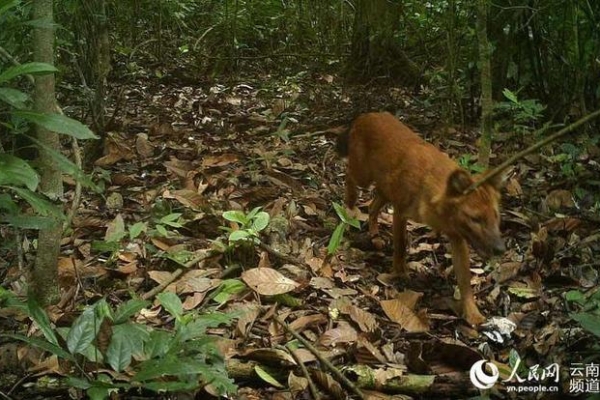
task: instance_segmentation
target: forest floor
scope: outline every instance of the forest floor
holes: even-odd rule
[[[64,297],[51,319],[61,326],[79,307],[105,295],[111,304],[126,301],[133,292],[141,296],[161,284],[181,297],[185,310],[214,308],[245,313],[234,325],[217,329],[227,359],[255,363],[272,372],[283,388],[256,374],[239,379],[239,393],[232,398],[307,398],[307,379],[281,346],[293,340],[273,318],[277,315],[308,341],[374,398],[392,398],[389,393],[402,393],[417,398],[468,398],[479,393],[468,377],[471,366],[480,359],[493,359],[500,370],[500,381],[509,377],[518,356],[522,361],[518,374],[530,385],[539,385],[530,367],[538,365],[537,373],[551,374],[558,364],[560,392],[569,393],[571,363],[583,361],[594,339],[569,317],[578,305],[565,300],[566,293],[584,293],[597,284],[598,254],[600,239],[598,220],[591,217],[592,203],[575,204],[572,199],[576,180],[566,175],[550,149],[521,160],[510,169],[502,203],[502,230],[508,251],[491,266],[471,252],[472,281],[481,311],[488,317],[505,317],[517,326],[500,335],[505,320],[497,319],[486,328],[475,330],[458,317],[455,311],[455,282],[447,241],[424,226],[410,223],[409,265],[414,279],[404,286],[391,281],[391,210],[386,208],[379,218],[380,230],[388,243],[381,251],[370,247],[364,229],[347,229],[340,249],[332,256],[327,256],[327,245],[339,220],[332,203],[343,204],[344,164],[335,153],[335,138],[360,111],[389,110],[465,166],[475,159],[477,130],[444,125],[441,117],[423,100],[404,90],[374,85],[346,87],[333,75],[279,78],[188,86],[142,79],[122,84],[113,92],[120,95],[118,113],[104,145],[105,154],[94,162],[94,179],[106,187],[102,195],[85,192],[70,235],[64,238],[60,269]],[[270,215],[269,225],[259,233],[263,245],[239,250],[228,249],[228,230],[241,228],[223,218],[223,212],[234,210],[248,212],[258,206]],[[520,137],[504,135],[494,145],[493,165],[525,146]],[[314,371],[310,375],[323,392],[335,399],[338,382]],[[491,397],[525,398],[531,396],[505,392],[511,382],[496,384]],[[171,322],[157,305],[147,324],[162,327]],[[598,165],[588,156],[576,160],[583,170],[597,173]],[[371,196],[368,190],[362,193],[360,207],[365,212]],[[305,362],[314,360],[315,354],[305,351],[295,355]],[[118,250],[108,250],[96,244],[118,241]],[[397,377],[432,378],[404,383]],[[185,263],[199,256],[203,260],[191,266]]]

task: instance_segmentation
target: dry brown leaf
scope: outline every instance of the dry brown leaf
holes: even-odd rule
[[[68,287],[78,279],[99,278],[104,277],[108,272],[101,264],[91,265],[86,264],[81,260],[76,259],[72,257],[61,257],[58,261],[58,275],[62,287]]]
[[[323,289],[323,291],[336,300],[345,296],[353,296],[359,293],[358,292],[358,291],[354,289],[350,288],[334,288],[330,289]]]
[[[288,385],[289,389],[292,394],[293,395],[303,391],[307,389],[308,385],[308,379],[303,377],[296,376],[292,371],[288,376]],[[296,398],[296,396],[293,397]]]
[[[138,271],[139,262],[137,260],[124,264],[119,264],[117,267],[118,272],[122,274],[129,275],[134,273]]]
[[[104,156],[96,160],[94,164],[101,167],[106,167],[112,165],[121,160],[131,160],[135,158],[135,155],[132,151],[131,146],[128,145],[120,135],[110,132],[105,136],[105,147]]]
[[[405,306],[412,310],[414,310],[416,304],[420,299],[423,295],[423,293],[419,292],[415,292],[410,290],[406,290],[406,291],[399,293],[396,295],[396,299],[400,300]]]
[[[161,285],[167,281],[168,280],[169,280],[172,274],[170,272],[166,271],[159,271],[155,270],[153,271],[149,271],[148,274],[149,277],[156,282]],[[172,283],[166,287],[165,291],[173,292],[177,292],[176,285],[177,284]]]
[[[183,309],[187,311],[194,309],[203,302],[206,297],[206,292],[196,292],[191,295],[187,296],[183,302]]]
[[[243,272],[241,276],[242,280],[253,290],[262,295],[276,295],[290,292],[300,286],[298,283],[286,277],[274,269],[268,268],[255,268]]]
[[[202,161],[202,167],[207,168],[212,167],[223,166],[228,165],[237,161],[238,157],[234,154],[229,153],[225,153],[220,155],[210,156],[205,157]]]
[[[216,287],[220,284],[220,279],[212,279],[200,276],[195,276],[189,273],[186,273],[180,278],[176,281],[177,293],[183,294],[186,293],[204,293]]]
[[[258,265],[258,268],[269,268],[271,267],[271,263],[269,258],[269,254],[265,251],[261,252]]]
[[[303,348],[300,348],[295,350],[295,356],[299,362],[306,364],[306,363],[313,362],[317,361],[316,357],[313,353],[308,350]],[[321,352],[321,353],[325,358],[329,355],[324,353],[326,352]]]
[[[140,159],[144,160],[152,157],[154,152],[154,147],[148,139],[148,135],[144,133],[138,133],[136,137],[135,148],[136,146],[136,151]]]
[[[308,315],[300,317],[295,320],[288,325],[293,330],[297,332],[301,332],[308,328],[324,324],[327,322],[327,317],[322,314],[311,314],[313,315]]]
[[[305,193],[304,187],[302,183],[292,176],[288,174],[279,171],[277,170],[271,169],[267,171],[269,180],[275,184],[281,187],[288,188],[301,193]]]
[[[379,368],[374,370],[373,370],[375,381],[377,387],[383,387],[388,385],[389,381],[396,378],[400,377],[404,375],[404,371],[400,369],[394,368]]]
[[[262,362],[271,365],[280,366],[282,365],[293,366],[297,365],[291,354],[286,351],[278,349],[268,348],[263,348],[259,349],[249,349],[241,353],[245,358]]]
[[[164,162],[163,164],[167,170],[175,175],[180,178],[186,178],[189,172],[193,171],[193,165],[190,161],[184,160],[180,160],[172,156],[169,161]]]
[[[507,194],[511,197],[519,197],[523,195],[523,191],[521,186],[517,179],[515,177],[511,177],[506,183],[506,186],[505,186]]]
[[[361,331],[366,332],[373,332],[377,326],[376,320],[374,315],[358,307],[353,305],[347,297],[343,297],[333,302],[331,306],[339,309],[341,313],[349,315],[352,320],[359,325]]]
[[[159,249],[164,251],[168,251],[171,247],[171,245],[165,242],[159,238],[153,237],[151,239],[152,244],[158,248]]]
[[[167,136],[174,136],[176,132],[170,123],[162,122],[164,123],[156,124],[152,125],[149,129],[149,135],[152,136],[156,137]]]
[[[386,360],[383,354],[370,342],[366,338],[360,337],[357,344],[356,349],[355,355],[357,363],[369,365],[374,364],[385,364]]]
[[[319,344],[326,346],[334,346],[345,343],[355,343],[358,337],[357,331],[353,328],[348,323],[340,322],[337,327],[326,331],[323,334],[319,340]]]
[[[413,312],[413,310],[399,299],[383,300],[380,303],[386,315],[394,322],[400,325],[401,327],[409,332],[425,332],[429,330],[429,324],[426,318],[422,318]]]
[[[167,190],[163,193],[163,197],[167,199],[174,199],[181,203],[181,204],[194,210],[198,210],[206,203],[202,195],[198,194],[196,190],[186,189],[181,189],[172,191]]]
[[[339,383],[332,377],[326,373],[320,370],[314,369],[309,371],[313,380],[322,388],[335,399],[343,399],[347,398],[346,393]]]
[[[102,218],[94,215],[76,215],[73,219],[73,226],[77,228],[82,228],[87,227],[96,228],[105,227],[107,222]]]
[[[571,208],[575,207],[575,204],[572,193],[570,191],[562,189],[552,190],[546,197],[545,200],[545,204],[550,211],[556,211],[567,208]]]
[[[522,264],[521,262],[506,262],[502,263],[498,266],[492,271],[491,276],[496,283],[501,283],[513,278],[518,275],[520,269]]]
[[[314,277],[310,279],[309,285],[312,287],[316,289],[330,289],[335,287],[335,284],[333,280],[329,278],[325,277]]]
[[[241,307],[232,307],[232,310],[238,312],[240,316],[236,326],[239,336],[245,338],[248,334],[254,322],[260,313],[260,306],[254,302],[249,304],[245,304]]]
[[[552,232],[557,231],[563,231],[570,232],[574,231],[581,226],[583,222],[580,219],[571,217],[561,218],[557,217],[545,222],[543,225],[545,228]]]

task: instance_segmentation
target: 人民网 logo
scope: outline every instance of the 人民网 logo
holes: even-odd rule
[[[499,371],[496,365],[492,363],[485,360],[481,360],[475,363],[474,363],[470,370],[470,379],[474,386],[480,389],[488,389],[492,388],[497,381],[499,377]],[[486,366],[489,367],[490,373],[486,372]]]

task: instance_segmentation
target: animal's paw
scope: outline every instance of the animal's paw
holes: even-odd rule
[[[480,325],[486,321],[486,317],[482,315],[477,307],[474,303],[464,303],[463,306],[463,310],[462,315],[465,320],[472,326],[476,327]]]
[[[378,235],[376,236],[371,237],[371,243],[373,247],[377,250],[381,250],[386,246],[386,242],[385,241],[381,236]]]

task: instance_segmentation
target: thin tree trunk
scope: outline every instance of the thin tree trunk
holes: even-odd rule
[[[479,152],[479,164],[487,168],[489,164],[492,138],[492,114],[493,110],[492,89],[491,66],[491,50],[487,35],[487,18],[488,0],[478,0],[477,5],[477,32],[481,70],[481,93],[482,117],[481,134]]]
[[[52,226],[39,232],[37,254],[31,277],[31,287],[35,296],[41,304],[51,304],[59,299],[57,263],[62,232],[62,223],[58,218],[54,218]],[[34,0],[32,14],[33,20],[38,21],[34,26],[33,33],[33,47],[34,61],[54,64],[53,0]],[[40,148],[39,162],[41,174],[40,190],[51,199],[57,201],[62,197],[63,192],[61,172],[52,157],[44,150]],[[37,75],[35,80],[34,103],[35,111],[43,113],[55,113],[55,79],[54,74]],[[37,138],[41,143],[54,150],[59,151],[60,143],[58,134],[37,126],[36,131]]]

